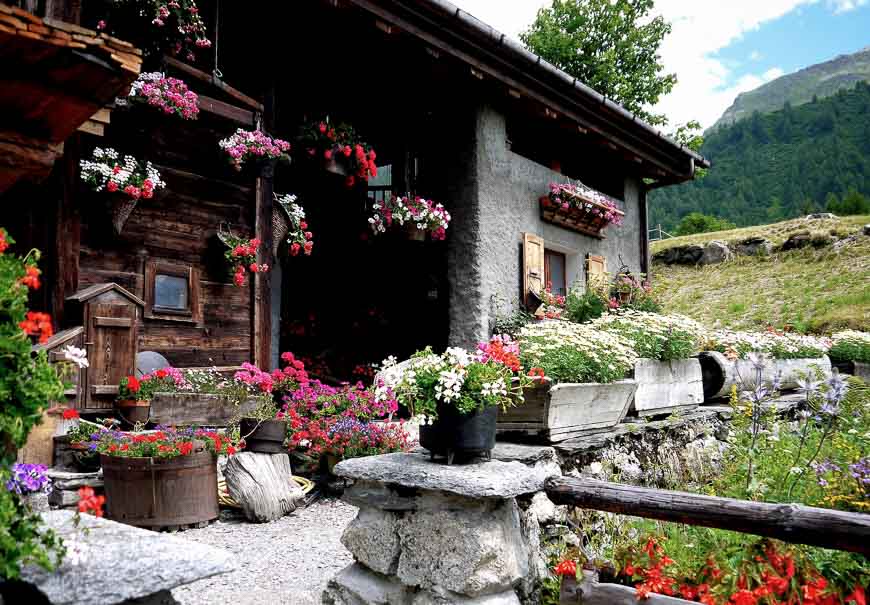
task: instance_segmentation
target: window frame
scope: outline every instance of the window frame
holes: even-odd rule
[[[144,295],[145,302],[144,315],[145,319],[153,319],[202,325],[202,318],[200,300],[200,281],[198,268],[186,264],[152,259],[146,262],[144,280]],[[187,302],[189,306],[185,309],[178,309],[160,306],[156,304],[156,275],[165,275],[187,279],[188,293]]]

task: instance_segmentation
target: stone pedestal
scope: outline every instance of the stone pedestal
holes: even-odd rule
[[[344,499],[360,508],[357,518],[347,528],[341,540],[357,561],[337,575],[329,584],[323,596],[324,603],[331,605],[431,605],[465,604],[516,605],[533,601],[541,571],[536,523],[529,523],[516,498],[540,491],[548,478],[558,472],[547,466],[527,466],[519,462],[490,461],[467,465],[448,466],[421,453],[397,453],[345,461],[336,466],[336,475],[355,481],[345,492]]]

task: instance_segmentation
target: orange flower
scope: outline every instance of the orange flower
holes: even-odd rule
[[[40,283],[39,276],[42,272],[35,266],[29,264],[26,268],[26,275],[19,280],[19,283],[35,290],[40,288]]]

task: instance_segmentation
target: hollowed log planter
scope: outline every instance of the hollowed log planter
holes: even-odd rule
[[[701,364],[697,358],[666,361],[659,361],[651,359],[639,359],[634,366],[633,377],[637,384],[637,389],[631,409],[640,417],[668,414],[678,411],[689,411],[704,401],[704,394]]]
[[[610,384],[592,383],[568,383],[552,385],[547,381],[524,391],[525,402],[498,415],[498,433],[527,435],[549,443],[561,442],[578,436],[606,431],[611,429],[624,419],[628,411],[638,384],[633,380],[620,380]]]
[[[287,448],[283,445],[287,435],[287,422],[283,420],[265,420],[261,421],[251,418],[243,418],[240,422],[240,435],[245,439],[245,451],[264,453],[287,453]]]
[[[701,352],[699,357],[702,369],[704,396],[705,401],[729,396],[733,386],[740,388],[742,383],[753,384],[756,378],[756,370],[752,362],[748,360],[731,361],[721,353],[715,351]],[[794,359],[766,359],[762,374],[762,381],[767,384],[771,384],[778,375],[780,379],[781,390],[789,390],[797,388],[797,381],[803,375],[815,375],[817,370],[821,370],[825,377],[830,377],[832,370],[831,361],[826,355],[820,358]]]
[[[150,528],[171,528],[208,522],[219,516],[216,456],[204,449],[189,455],[172,458],[138,458],[101,455],[101,463],[104,477],[107,518],[134,526]]]
[[[420,445],[429,451],[433,459],[437,456],[446,457],[448,465],[455,461],[466,462],[479,457],[490,459],[491,451],[495,446],[498,410],[494,405],[469,414],[462,414],[452,406],[439,405],[438,416],[432,424],[420,425]]]

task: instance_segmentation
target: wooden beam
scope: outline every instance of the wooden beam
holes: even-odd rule
[[[255,111],[259,112],[263,112],[263,105],[255,99],[230,86],[221,80],[207,73],[177,59],[169,56],[164,56],[163,60],[165,64],[174,68],[199,80],[213,85],[235,99],[243,103]]]
[[[255,125],[254,112],[224,102],[201,94],[198,97],[198,106],[200,110],[249,126]]]
[[[256,274],[253,285],[253,316],[252,343],[254,362],[260,369],[271,369],[271,342],[272,322],[271,303],[272,293],[271,272]],[[262,242],[257,261],[274,267],[275,260],[272,254],[273,241],[272,218],[273,206],[273,175],[270,171],[257,178],[255,208],[255,234]],[[275,86],[273,80],[266,94],[263,118],[263,127],[267,132],[275,127]]]
[[[588,479],[568,477],[554,477],[547,482],[546,493],[555,504],[576,506],[581,508],[753,534],[785,541],[870,555],[870,515],[811,507],[795,504],[774,504],[700,495],[683,492],[654,489]]]
[[[55,238],[54,252],[49,261],[52,288],[50,305],[51,313],[58,326],[65,327],[65,302],[68,297],[78,290],[79,276],[81,221],[76,199],[79,188],[78,177],[80,150],[80,135],[74,134],[64,143],[64,153],[57,165],[57,191],[54,195],[56,208],[55,218],[52,222]]]

